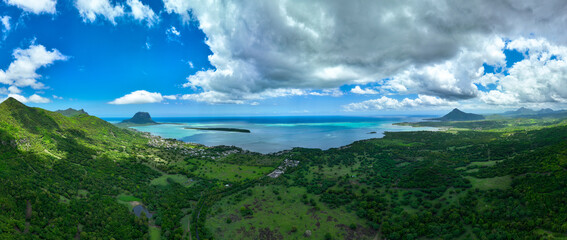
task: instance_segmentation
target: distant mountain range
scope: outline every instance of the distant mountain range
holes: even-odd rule
[[[523,107],[520,108],[514,111],[508,111],[503,114],[504,115],[517,115],[515,116],[522,115],[535,115],[550,114],[555,113],[560,111],[555,111],[549,108],[541,109],[537,111]]]
[[[78,110],[71,108],[69,108],[65,110],[60,110],[54,111],[68,117],[72,117],[77,116],[83,114],[88,115],[88,113],[82,109]]]
[[[467,121],[482,120],[486,118],[482,115],[475,114],[471,113],[466,113],[456,108],[449,113],[439,118],[428,119],[428,120],[449,121]]]

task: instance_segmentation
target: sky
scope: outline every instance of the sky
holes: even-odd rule
[[[300,1],[290,0],[202,0],[0,0],[0,101],[11,96],[28,105],[53,110],[71,108],[84,109],[91,114],[102,117],[127,117],[144,110],[155,116],[328,115],[371,115],[440,114],[455,108],[474,113],[493,113],[522,107],[564,109],[567,102],[567,32],[563,30],[567,23],[567,4],[562,0],[535,1],[531,0],[409,0],[405,1],[327,0]]]

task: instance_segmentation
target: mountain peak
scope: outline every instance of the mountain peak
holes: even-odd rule
[[[143,124],[155,124],[156,122],[152,120],[152,119],[149,113],[147,112],[138,112],[130,119],[122,121],[122,123],[126,123]]]
[[[10,109],[19,108],[27,108],[27,106],[16,99],[12,97],[9,97],[6,99],[1,103],[0,102],[0,106],[4,106]]]
[[[442,117],[433,119],[431,120],[450,121],[467,121],[480,120],[484,119],[484,116],[476,114],[470,113],[466,113],[462,111],[457,108],[455,108],[450,112]]]

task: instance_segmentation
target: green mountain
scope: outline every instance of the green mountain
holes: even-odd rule
[[[431,120],[448,121],[468,121],[481,120],[485,119],[485,117],[481,115],[470,113],[466,113],[456,108],[449,113],[443,116],[443,117],[431,119]]]
[[[69,117],[73,117],[81,114],[85,114],[87,115],[89,114],[82,109],[78,110],[71,108],[69,108],[65,110],[58,110],[54,112],[60,113],[65,116]]]
[[[514,111],[509,111],[504,113],[504,115],[522,116],[535,115],[550,115],[555,113],[559,113],[559,111],[555,111],[549,108],[541,109],[537,111],[523,107],[520,108]]]
[[[297,148],[272,154],[259,154],[228,146],[208,147],[157,137],[131,130],[119,128],[96,117],[83,114],[71,117],[38,108],[28,107],[14,99],[10,98],[0,104],[0,239],[376,239],[561,239],[567,235],[567,187],[567,119],[507,119],[466,122],[433,122],[444,124],[457,124],[459,128],[448,131],[388,132],[382,138],[359,141],[344,147],[326,150]],[[477,130],[480,126],[489,126],[489,130]]]
[[[121,123],[140,124],[156,124],[156,122],[152,120],[152,119],[149,113],[147,112],[137,112],[132,118],[125,120],[124,119]]]

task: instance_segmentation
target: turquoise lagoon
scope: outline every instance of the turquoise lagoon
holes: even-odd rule
[[[385,131],[402,131],[435,130],[431,128],[415,128],[403,126],[396,126],[392,123],[410,121],[418,121],[428,116],[375,117],[329,116],[293,116],[291,117],[200,117],[178,118],[154,118],[154,120],[164,124],[145,126],[131,127],[137,130],[146,132],[166,138],[173,138],[188,142],[192,142],[210,146],[224,145],[235,146],[248,150],[263,153],[272,153],[297,147],[327,149],[344,146],[359,140],[382,137]],[[230,132],[203,130],[185,129],[185,127],[213,128],[235,128],[248,129],[252,133]],[[117,122],[123,119],[105,119],[111,122]]]

